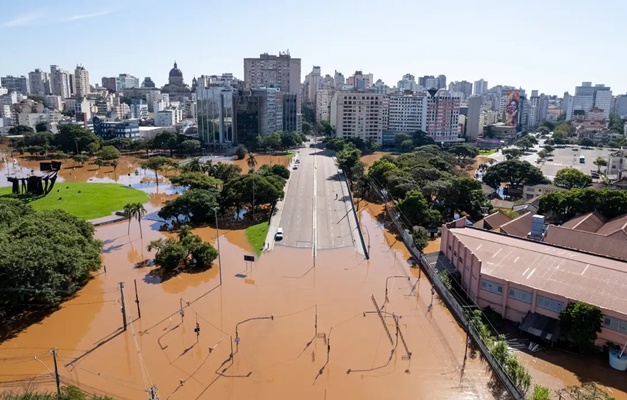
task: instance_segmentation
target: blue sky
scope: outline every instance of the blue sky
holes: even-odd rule
[[[487,79],[490,85],[507,84],[559,95],[585,80],[610,85],[614,94],[626,93],[627,87],[624,19],[627,14],[627,2],[616,0],[585,1],[580,0],[528,1],[456,0],[358,0],[210,0],[133,0],[119,1],[57,0],[3,1],[0,5],[0,75],[24,75],[38,67],[49,71],[50,63],[72,71],[80,63],[89,70],[91,83],[99,83],[101,77],[129,73],[139,77],[151,76],[158,86],[166,83],[168,71],[176,59],[188,84],[193,76],[231,72],[243,78],[243,57],[254,57],[263,52],[276,53],[289,49],[292,56],[302,58],[302,78],[315,65],[320,65],[324,74],[338,70],[349,76],[356,70],[373,73],[392,87],[407,71],[417,76],[445,74],[449,81]]]

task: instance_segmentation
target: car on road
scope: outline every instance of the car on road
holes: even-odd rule
[[[293,168],[293,170],[297,170],[298,169],[298,165],[294,165]]]
[[[283,229],[279,227],[275,235],[275,241],[281,241],[283,238]]]

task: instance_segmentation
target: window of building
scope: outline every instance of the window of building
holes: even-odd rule
[[[502,294],[503,292],[503,285],[483,278],[481,280],[481,288],[484,290],[497,294]]]
[[[603,326],[608,329],[612,330],[625,334],[627,334],[627,321],[622,320],[617,318],[608,316],[604,316],[603,319]]]
[[[509,288],[508,293],[508,297],[525,303],[531,304],[532,300],[532,292],[525,291],[520,289],[513,288]]]
[[[558,313],[562,311],[565,307],[564,302],[560,301],[540,295],[536,295],[536,305],[541,308],[547,309]]]

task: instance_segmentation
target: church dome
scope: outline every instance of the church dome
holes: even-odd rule
[[[174,66],[175,67],[171,69],[169,73],[169,77],[182,77],[183,75],[181,70],[177,68],[177,64],[175,61]]]

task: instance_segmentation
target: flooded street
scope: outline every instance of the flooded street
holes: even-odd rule
[[[138,227],[132,223],[130,241],[126,222],[97,228],[97,237],[104,241],[103,255],[106,270],[96,275],[75,298],[64,303],[60,310],[0,345],[0,377],[4,387],[21,387],[29,378],[40,387],[53,389],[51,346],[58,349],[62,382],[122,399],[145,399],[147,389],[155,384],[161,399],[188,399],[203,398],[240,399],[451,398],[472,399],[493,398],[487,386],[491,375],[480,360],[468,358],[463,368],[465,335],[436,298],[431,313],[426,312],[431,300],[430,283],[424,278],[418,282],[418,270],[409,268],[407,251],[397,245],[366,210],[360,215],[370,234],[371,260],[366,261],[351,248],[320,251],[314,261],[310,249],[278,247],[247,266],[242,257],[250,251],[242,231],[220,231],[222,286],[218,264],[206,272],[179,275],[163,282],[151,274],[152,267],[136,268],[136,263],[152,257],[145,249],[149,241],[161,237],[155,221],[144,220],[145,237],[140,240]],[[123,281],[128,327],[124,332],[119,283]],[[196,232],[215,245],[215,230],[204,227]],[[385,311],[383,321],[374,311],[372,296]],[[141,319],[135,301],[134,280],[137,284]]]

